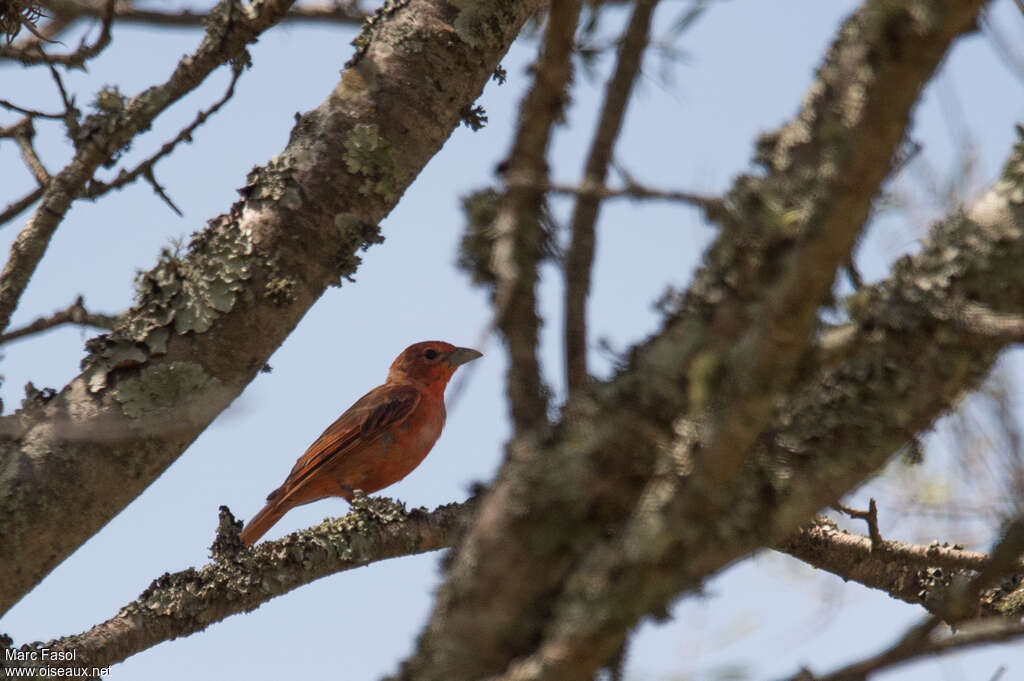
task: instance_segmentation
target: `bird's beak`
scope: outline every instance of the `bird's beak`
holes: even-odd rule
[[[470,348],[458,347],[448,355],[447,360],[448,364],[454,368],[474,360],[482,356],[482,353]]]

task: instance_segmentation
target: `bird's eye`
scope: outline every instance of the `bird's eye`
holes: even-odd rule
[[[431,349],[427,349],[423,355],[429,360],[433,360],[437,358],[438,354],[437,350]]]

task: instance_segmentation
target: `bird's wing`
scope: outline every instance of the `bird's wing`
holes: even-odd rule
[[[369,392],[354,404],[326,429],[298,460],[284,484],[268,497],[268,502],[280,494],[288,495],[299,487],[328,462],[375,441],[394,427],[404,422],[415,409],[421,399],[419,391],[414,386],[385,384]]]

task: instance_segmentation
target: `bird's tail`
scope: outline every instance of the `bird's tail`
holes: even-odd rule
[[[288,506],[278,503],[272,494],[267,503],[245,526],[241,533],[241,538],[244,543],[251,546],[257,541],[289,510]]]

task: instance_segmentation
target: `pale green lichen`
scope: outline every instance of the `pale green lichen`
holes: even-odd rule
[[[365,178],[358,189],[362,195],[377,194],[390,201],[397,197],[398,185],[395,178],[395,164],[391,155],[389,142],[382,137],[376,124],[359,123],[349,132],[344,143],[346,151],[343,157],[349,172]]]
[[[175,331],[181,335],[190,331],[201,333],[209,329],[215,319],[232,308],[239,292],[250,275],[250,257],[253,251],[251,236],[230,224],[223,229],[209,229],[195,236],[189,246],[190,257],[181,259],[166,249],[155,269],[138,276],[137,286],[142,307],[133,310],[132,320],[125,330],[130,337],[141,342],[147,338],[152,327],[162,327],[173,321]],[[166,337],[159,337],[156,345],[166,344]]]
[[[219,391],[222,387],[217,379],[208,375],[200,364],[179,361],[144,367],[138,374],[119,380],[112,393],[122,406],[122,411],[127,417],[135,419],[172,419],[178,423],[197,421],[200,414],[194,412],[205,410],[208,400],[196,398],[212,391]]]
[[[247,176],[247,183],[239,192],[248,199],[280,201],[288,197],[291,204],[297,199],[297,190],[294,180],[295,167],[293,158],[287,154],[280,154],[270,159],[265,166],[254,167]]]
[[[165,354],[172,330],[178,334],[206,332],[219,316],[231,310],[249,278],[253,248],[251,236],[238,228],[230,216],[220,216],[204,231],[195,235],[189,245],[187,257],[181,257],[177,247],[165,249],[154,268],[137,276],[136,282],[138,301],[112,333],[92,340],[87,344],[90,354],[83,362],[83,376],[91,393],[107,387],[107,376],[111,370],[141,365],[151,357]]]

